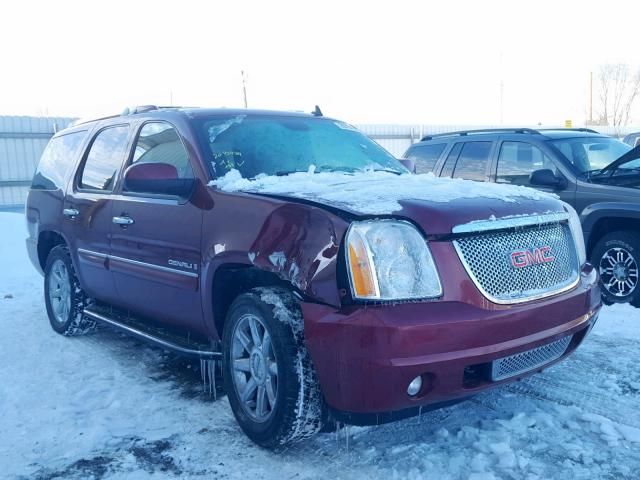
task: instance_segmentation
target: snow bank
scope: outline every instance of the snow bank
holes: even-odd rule
[[[243,178],[238,170],[232,170],[222,177],[213,181],[209,185],[230,192],[240,191],[291,196],[304,199],[320,201],[337,206],[344,206],[352,210],[366,214],[388,214],[401,209],[400,200],[420,200],[434,202],[449,202],[459,199],[482,198],[500,199],[506,202],[516,202],[520,198],[536,200],[549,197],[549,195],[526,187],[477,182],[459,179],[437,178],[432,173],[415,175],[409,174],[398,175],[387,172],[364,171],[355,173],[333,172],[315,173],[311,167],[308,172],[299,172],[283,176],[273,176],[261,175],[253,179]]]

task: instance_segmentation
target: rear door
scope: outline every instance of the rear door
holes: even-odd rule
[[[113,279],[108,267],[108,256],[110,252],[110,232],[112,221],[113,188],[126,153],[130,135],[130,127],[126,124],[103,127],[96,132],[81,160],[80,166],[69,187],[63,203],[63,231],[70,244],[71,253],[75,259],[81,284],[90,296],[103,301],[111,303],[118,300]]]
[[[120,186],[121,193],[114,201],[110,216],[112,232],[112,254],[110,258],[110,267],[116,283],[120,305],[142,317],[160,322],[202,331],[202,312],[199,284],[201,253],[202,210],[189,201],[188,194],[181,196],[169,187],[146,189],[144,181],[127,181],[126,171]],[[139,126],[127,164],[130,169],[145,165],[153,171],[174,172],[177,178],[194,185],[194,175],[190,158],[177,129],[170,123],[155,120],[146,122]]]

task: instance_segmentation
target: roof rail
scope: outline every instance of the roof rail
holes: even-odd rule
[[[127,107],[120,114],[108,115],[97,117],[91,117],[78,119],[77,121],[71,123],[69,126],[74,126],[95,121],[103,120],[107,119],[114,118],[121,116],[125,116],[143,113],[165,109],[194,108],[195,107],[173,106],[140,105],[142,106]]]
[[[534,129],[528,128],[495,128],[493,129],[483,129],[471,130],[457,131],[438,134],[429,135],[422,137],[421,141],[425,141],[437,138],[456,136],[465,136],[471,134],[498,133],[517,133],[536,134],[540,132]]]
[[[597,131],[589,128],[563,128],[559,127],[557,128],[551,128],[537,129],[540,131],[578,131],[583,132],[600,134],[601,133]]]

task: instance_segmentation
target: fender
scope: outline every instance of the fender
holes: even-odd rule
[[[211,332],[216,332],[213,314],[213,287],[215,275],[220,269],[230,265],[249,267],[273,274],[309,298],[339,308],[341,301],[337,281],[337,262],[340,243],[350,223],[337,215],[316,206],[249,194],[212,191],[214,208],[204,214],[202,251],[201,286],[205,323]],[[233,218],[229,218],[228,212],[234,212]]]
[[[582,226],[585,233],[590,232],[599,219],[610,217],[620,217],[625,218],[640,219],[640,202],[636,203],[628,202],[603,202],[592,204],[584,208],[580,215]]]
[[[592,204],[583,209],[580,216],[586,244],[590,246],[590,236],[596,226],[600,221],[613,218],[635,220],[640,220],[640,203],[624,202],[603,202]]]

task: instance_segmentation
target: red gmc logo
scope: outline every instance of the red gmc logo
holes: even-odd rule
[[[553,262],[556,258],[550,254],[551,248],[550,246],[544,246],[539,248],[535,248],[531,250],[522,250],[511,252],[511,263],[516,268],[522,268],[539,264]]]

